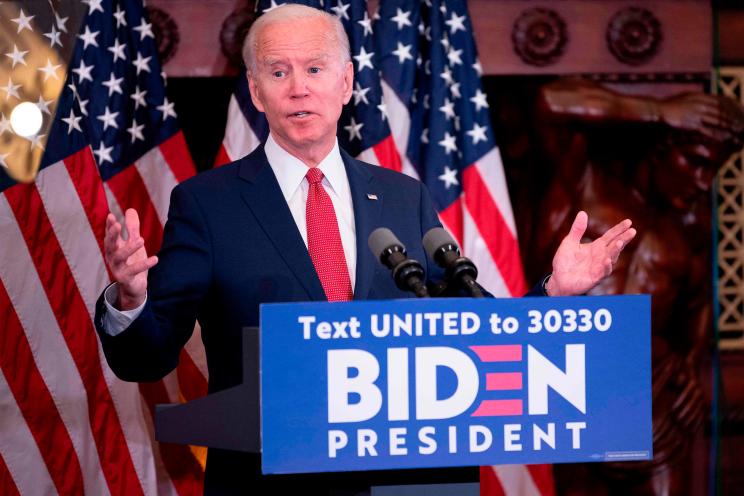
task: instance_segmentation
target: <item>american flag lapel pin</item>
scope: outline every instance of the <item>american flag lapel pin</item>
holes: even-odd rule
[[[367,198],[370,200],[378,200],[378,196],[375,194],[371,193],[367,193]]]

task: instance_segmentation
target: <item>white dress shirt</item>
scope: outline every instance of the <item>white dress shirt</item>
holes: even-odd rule
[[[356,251],[355,221],[351,193],[345,167],[336,141],[332,150],[317,166],[325,174],[322,183],[333,203],[352,287],[356,284]],[[265,153],[300,234],[307,248],[307,233],[306,208],[309,184],[305,176],[309,167],[279,146],[270,133],[264,148]],[[125,330],[141,313],[146,301],[135,309],[124,311],[117,310],[112,304],[117,298],[117,286],[115,282],[104,291],[104,299],[107,310],[104,316],[103,327],[108,334],[114,336]]]

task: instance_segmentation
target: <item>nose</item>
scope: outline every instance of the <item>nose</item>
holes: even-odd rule
[[[296,72],[292,74],[290,81],[290,96],[293,98],[302,98],[308,95],[308,85],[307,76],[302,72]]]

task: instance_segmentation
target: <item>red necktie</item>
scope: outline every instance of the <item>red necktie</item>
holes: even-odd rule
[[[309,185],[306,212],[308,247],[309,253],[327,297],[328,301],[350,301],[353,296],[350,279],[333,204],[321,182],[324,176],[321,170],[315,167],[309,169],[306,175]]]

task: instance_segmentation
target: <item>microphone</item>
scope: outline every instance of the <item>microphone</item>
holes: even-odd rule
[[[460,249],[456,242],[446,230],[440,227],[436,227],[429,230],[423,238],[423,245],[428,255],[441,267],[445,269],[445,280],[464,289],[473,297],[485,297],[482,291],[475,281],[478,274],[477,268],[471,260],[460,255]]]
[[[391,269],[393,278],[398,288],[404,291],[413,291],[418,298],[430,296],[424,283],[425,273],[421,264],[417,260],[407,258],[405,247],[389,228],[380,227],[374,230],[368,238],[368,245],[373,253],[383,265]]]

